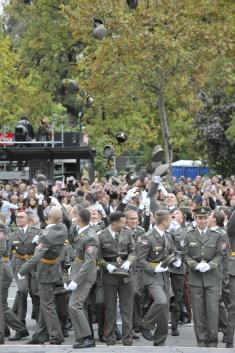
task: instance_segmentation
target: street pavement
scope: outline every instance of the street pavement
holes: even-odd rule
[[[169,335],[167,339],[165,347],[153,347],[152,342],[147,341],[141,335],[138,340],[134,340],[133,346],[124,346],[119,342],[114,346],[107,346],[103,343],[99,342],[97,337],[97,325],[94,323],[94,329],[96,340],[96,348],[85,349],[86,352],[106,353],[126,353],[153,353],[151,352],[160,353],[183,353],[216,352],[220,353],[229,352],[235,352],[235,349],[225,349],[225,344],[221,342],[223,334],[219,333],[219,343],[218,348],[200,348],[196,347],[196,343],[193,326],[192,324],[179,326],[180,336],[176,337],[171,336],[171,332],[169,328]],[[23,339],[16,342],[9,342],[6,337],[5,345],[0,346],[0,353],[24,353],[28,352],[33,353],[65,353],[74,352],[72,346],[74,343],[74,336],[72,328],[69,332],[69,337],[65,339],[64,344],[60,346],[40,345],[25,345],[28,339]],[[28,304],[27,325],[30,334],[29,338],[31,337],[36,327],[35,321],[31,319],[31,301],[28,297]],[[10,288],[9,297],[9,306],[12,306],[16,291],[16,286],[14,282]],[[118,312],[118,324],[120,330],[121,328],[120,315]],[[11,336],[13,336],[15,332],[11,332]]]

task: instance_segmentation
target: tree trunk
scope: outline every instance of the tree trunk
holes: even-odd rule
[[[172,164],[173,154],[172,147],[170,141],[170,135],[168,127],[167,119],[167,115],[165,109],[164,93],[162,87],[160,87],[158,91],[158,98],[157,103],[160,120],[161,131],[162,133],[164,143],[166,163],[170,164],[169,165],[169,171],[167,175],[167,178],[168,182],[171,186],[172,188],[172,177],[171,179],[172,171]]]
[[[165,110],[165,105],[163,89],[160,87],[158,91],[158,98],[157,103],[160,120],[160,124],[163,138],[165,150],[166,163],[169,163],[171,166],[172,160],[172,147],[170,141],[170,135],[168,127],[166,111]]]

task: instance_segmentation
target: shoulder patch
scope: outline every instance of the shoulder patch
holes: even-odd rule
[[[5,232],[1,230],[0,233],[0,240],[6,239],[5,238]]]
[[[144,238],[143,240],[142,238],[141,244],[144,245],[148,245],[149,242],[148,239]]]

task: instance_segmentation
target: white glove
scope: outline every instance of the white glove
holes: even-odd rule
[[[68,290],[68,287],[66,283],[64,283],[64,289]]]
[[[171,264],[177,268],[179,268],[180,267],[182,263],[181,259],[177,259],[179,260],[176,260]]]
[[[102,216],[105,217],[106,217],[106,215],[105,211],[103,207],[100,203],[96,203],[95,206],[96,210],[101,212]]]
[[[25,200],[28,196],[28,192],[26,190],[23,194],[23,197]]]
[[[210,267],[208,263],[204,262],[200,262],[196,267],[196,270],[198,270],[203,273],[209,271],[210,269]]]
[[[169,195],[168,194],[168,193],[164,186],[160,183],[159,182],[158,189],[158,190],[162,192],[164,195],[165,196]]]
[[[68,274],[70,275],[72,267],[70,266],[68,269]]]
[[[72,291],[76,289],[78,285],[77,284],[76,282],[72,281],[68,284],[67,289]]]
[[[107,271],[110,273],[112,273],[116,268],[117,270],[116,266],[112,265],[113,264],[108,264],[107,267]]]
[[[127,193],[123,199],[122,203],[123,202],[125,204],[127,204],[131,198],[135,197],[137,192],[138,192],[138,188],[136,187],[132,188],[127,192]]]
[[[58,200],[54,197],[52,196],[48,197],[51,199],[51,203],[55,204],[53,205],[56,206],[61,208],[62,207]]]
[[[35,235],[32,241],[32,243],[34,243],[38,244],[39,237],[38,233],[37,235]]]
[[[19,280],[21,280],[25,279],[25,276],[20,275],[20,273],[18,273],[17,276]]]
[[[153,179],[154,183],[160,184],[161,182],[161,177],[159,176],[154,176]]]
[[[39,201],[39,205],[42,205],[42,201],[44,200],[44,195],[40,193],[38,195],[38,192],[35,196],[38,200]]]
[[[168,267],[165,268],[161,266],[162,264],[162,262],[161,262],[155,267],[155,271],[153,272],[158,273],[160,273],[168,271]]]
[[[130,265],[131,265],[130,260],[129,262],[128,260],[124,262],[121,267],[122,268],[127,271],[129,271]]]

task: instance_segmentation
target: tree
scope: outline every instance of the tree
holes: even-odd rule
[[[199,111],[195,125],[198,131],[199,138],[202,142],[203,150],[204,150],[210,164],[217,172],[225,176],[229,176],[234,172],[235,158],[235,138],[231,135],[232,128],[231,124],[235,110],[235,96],[226,96],[224,92],[216,90],[212,98],[205,101],[204,107]],[[229,132],[229,127],[230,129],[230,135]]]
[[[109,130],[116,125],[129,129],[130,144],[140,142],[144,131],[146,140],[153,144],[153,133],[160,142],[163,136],[166,153],[166,161],[172,161],[172,144],[175,150],[188,146],[196,136],[191,123],[200,105],[197,95],[200,88],[206,86],[212,89],[218,81],[223,88],[231,84],[232,58],[232,43],[234,35],[232,9],[233,5],[231,1],[217,1],[215,5],[208,1],[185,1],[181,2],[169,1],[142,1],[136,11],[130,11],[123,1],[119,0],[112,2],[98,0],[94,1],[80,0],[78,6],[76,1],[71,1],[63,10],[65,14],[70,20],[71,30],[74,36],[80,39],[85,45],[84,55],[78,63],[78,74],[80,85],[94,96],[96,104],[92,112],[87,115],[87,122],[93,127],[91,131],[98,131],[98,137],[102,131],[109,140]],[[101,18],[109,32],[108,36],[102,41],[92,38],[92,18]],[[182,140],[177,141],[174,137],[178,127],[183,128],[179,132]],[[134,143],[132,137],[131,126],[135,126]],[[148,139],[149,131],[152,138]],[[174,119],[178,120],[177,124]]]

